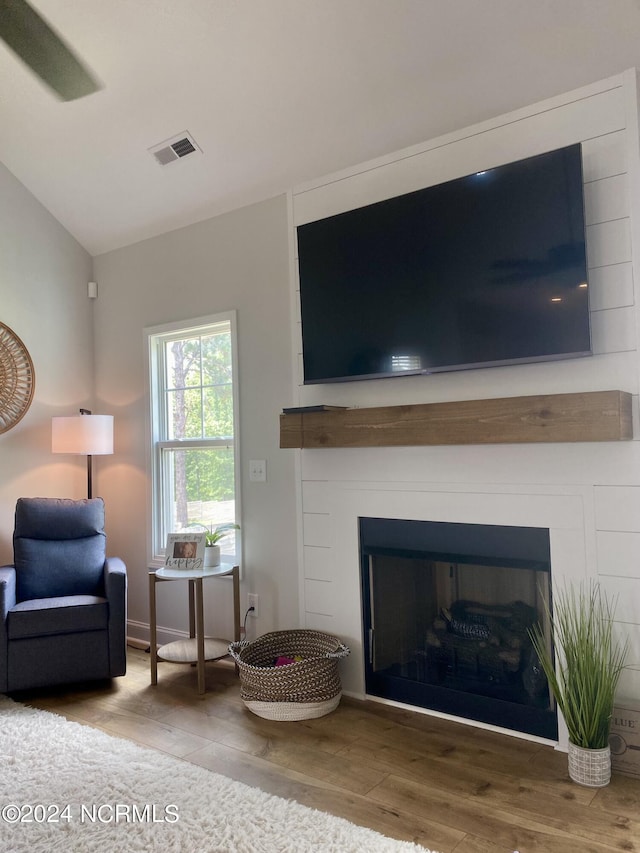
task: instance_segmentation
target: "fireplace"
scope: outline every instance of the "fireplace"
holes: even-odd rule
[[[368,694],[554,740],[558,738],[557,712],[528,636],[528,629],[538,620],[549,638],[545,612],[551,605],[551,571],[549,530],[543,528],[368,518],[359,518],[366,690]]]

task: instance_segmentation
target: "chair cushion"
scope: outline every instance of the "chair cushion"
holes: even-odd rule
[[[106,599],[91,595],[71,595],[67,596],[21,601],[8,611],[7,628],[9,640],[21,639],[46,635],[75,633],[80,631],[105,630],[108,624],[108,605]]]
[[[18,601],[72,595],[97,595],[103,593],[104,551],[104,541],[102,537],[93,537],[88,539],[57,541],[49,541],[22,539],[15,549],[16,585],[16,597]]]
[[[101,498],[80,501],[46,498],[22,498],[17,501],[14,537],[14,559],[16,570],[16,596],[18,601],[73,595],[101,595],[103,591],[103,573],[105,558],[104,504]]]

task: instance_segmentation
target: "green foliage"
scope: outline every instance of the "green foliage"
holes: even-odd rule
[[[627,653],[627,643],[621,646],[612,639],[614,608],[597,584],[591,584],[586,591],[581,584],[578,591],[570,587],[555,597],[553,616],[546,605],[553,642],[559,658],[557,669],[539,623],[528,632],[554,696],[567,725],[570,742],[579,747],[597,749],[607,747],[617,685],[624,666]]]
[[[233,409],[231,347],[231,337],[228,331],[168,342],[166,346],[169,433],[172,439],[229,438],[229,447],[181,450],[175,454],[175,475],[178,515],[185,523],[188,503],[196,501],[218,501],[233,500],[235,491],[233,437]]]
[[[226,523],[215,526],[217,527],[203,525],[208,528],[204,538],[207,546],[215,545],[216,544],[233,530],[240,529],[240,525],[233,523]]]
[[[232,450],[218,449],[205,449],[185,451],[185,471],[187,502],[201,501],[206,502],[232,500],[234,496],[234,458]]]

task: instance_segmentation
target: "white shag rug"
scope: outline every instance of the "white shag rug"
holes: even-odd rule
[[[425,853],[424,847],[387,838],[376,832],[245,785],[205,769],[49,713],[19,704],[6,697],[0,697],[0,850],[15,853],[147,853],[152,850],[173,853],[303,853]]]

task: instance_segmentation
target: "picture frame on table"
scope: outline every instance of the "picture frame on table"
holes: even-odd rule
[[[190,571],[198,570],[204,568],[205,540],[205,532],[184,532],[182,533],[171,533],[167,535],[164,566],[167,568]]]

